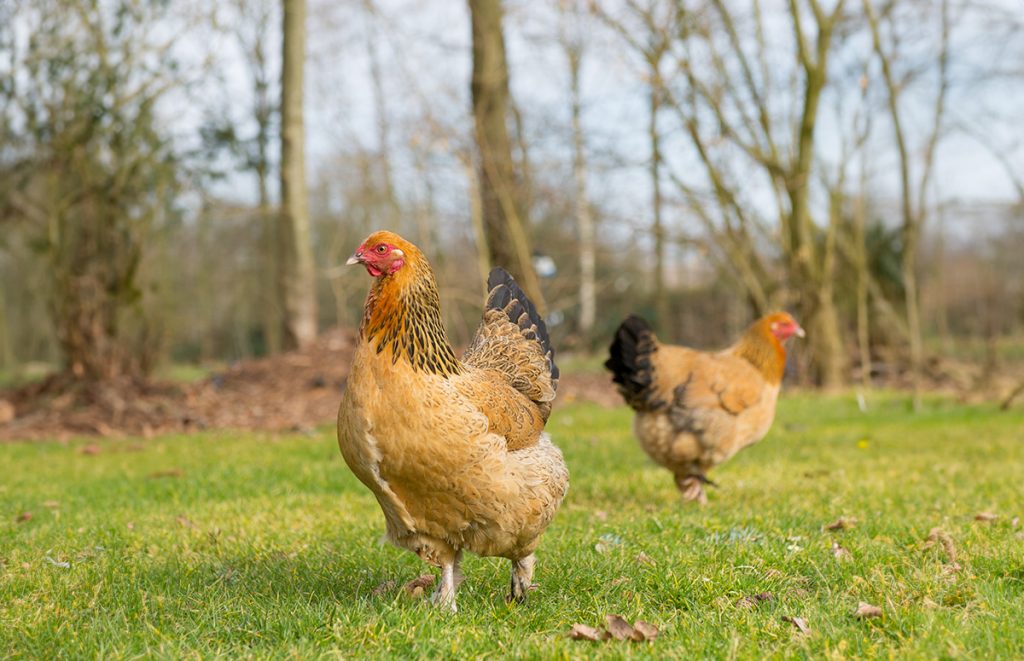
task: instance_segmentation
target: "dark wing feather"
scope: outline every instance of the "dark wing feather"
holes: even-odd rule
[[[501,268],[496,268],[491,271],[488,281],[489,292],[482,321],[473,340],[462,359],[466,365],[500,372],[509,384],[537,405],[544,420],[548,417],[557,386],[559,371],[554,359],[554,352],[545,323],[533,304],[508,272]]]

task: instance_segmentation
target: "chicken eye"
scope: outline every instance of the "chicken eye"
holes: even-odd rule
[[[383,254],[387,252],[387,247],[383,244],[379,244],[376,249],[376,253]]]

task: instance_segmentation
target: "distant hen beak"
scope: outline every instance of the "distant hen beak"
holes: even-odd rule
[[[361,252],[357,252],[346,261],[346,265],[352,265],[364,263],[364,260]]]
[[[798,325],[797,324],[795,331],[794,330],[794,335],[799,338],[805,338],[806,334],[803,328]]]

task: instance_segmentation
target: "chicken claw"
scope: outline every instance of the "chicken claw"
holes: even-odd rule
[[[703,485],[706,483],[713,486],[715,484],[701,475],[676,476],[676,485],[682,493],[684,502],[690,502],[695,501],[702,505],[707,504],[708,500]]]

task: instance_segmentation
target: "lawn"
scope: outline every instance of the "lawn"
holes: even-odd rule
[[[445,614],[406,594],[403,585],[426,571],[413,555],[379,543],[384,523],[374,498],[347,472],[329,428],[310,435],[268,435],[215,432],[200,435],[0,446],[0,656],[35,658],[84,657],[499,657],[647,656],[652,657],[1019,657],[1024,651],[1024,531],[1015,518],[1024,515],[1024,414],[930,400],[922,414],[910,416],[901,397],[876,395],[863,415],[851,397],[786,396],[769,437],[711,475],[721,484],[705,508],[681,506],[669,475],[651,464],[632,441],[629,412],[576,404],[556,410],[549,427],[573,471],[569,496],[538,551],[537,589],[524,606],[507,606],[508,562],[469,556],[457,614]],[[655,624],[662,633],[653,643],[573,641],[566,634],[575,622],[599,627],[613,613]],[[860,601],[880,607],[880,618],[854,617]],[[857,523],[843,531],[825,529],[842,516]],[[785,616],[802,617],[811,631],[802,634]],[[975,520],[979,513],[995,514],[994,521]]]

